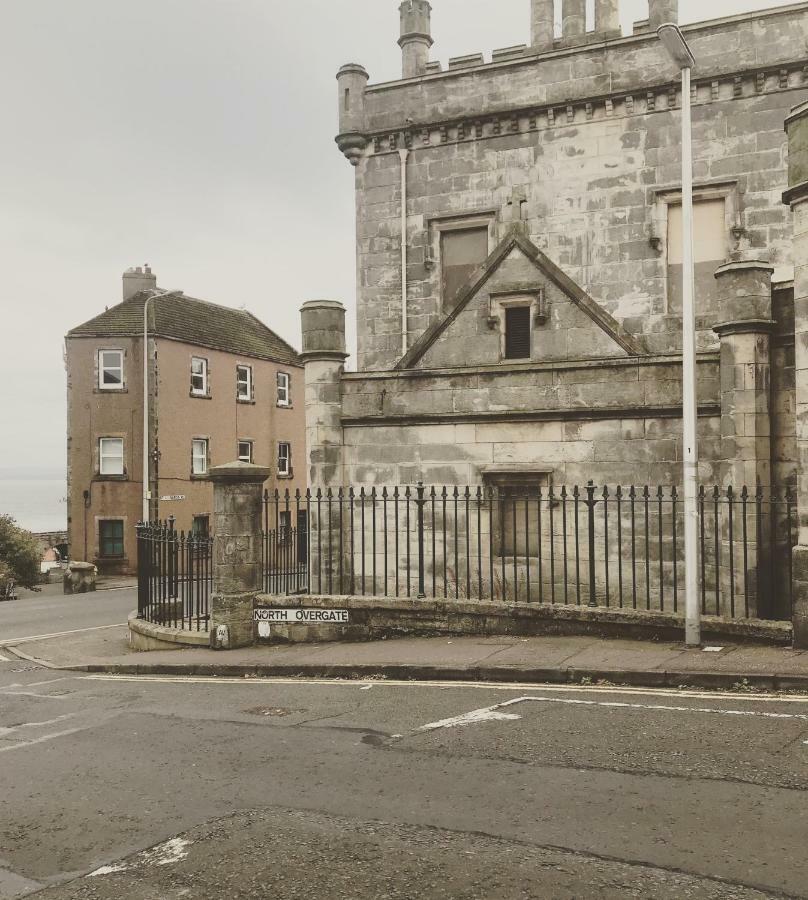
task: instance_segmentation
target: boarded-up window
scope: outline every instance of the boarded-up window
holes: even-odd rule
[[[698,201],[694,202],[694,250],[695,272],[695,298],[697,315],[705,313],[715,307],[717,296],[715,270],[724,263],[727,255],[727,231],[725,217],[725,199]],[[668,312],[679,316],[682,311],[682,279],[683,267],[682,230],[682,205],[668,205]]]
[[[441,232],[442,296],[443,309],[447,311],[453,308],[458,298],[459,292],[474,270],[488,258],[488,230],[487,226],[458,230],[449,230]]]
[[[505,308],[505,358],[514,360],[523,359],[530,359],[531,353],[531,331],[530,327],[531,309],[528,305]]]

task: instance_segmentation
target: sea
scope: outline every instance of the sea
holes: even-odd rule
[[[21,527],[36,533],[42,532],[63,531],[67,529],[66,483],[64,475],[52,475],[43,478],[17,477],[0,474],[0,515],[11,515]]]

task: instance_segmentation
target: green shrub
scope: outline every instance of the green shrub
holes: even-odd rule
[[[35,588],[40,580],[41,549],[34,535],[19,527],[14,519],[7,515],[0,515],[0,578],[12,579],[17,585],[28,588]]]

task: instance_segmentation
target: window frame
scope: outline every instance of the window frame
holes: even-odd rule
[[[237,444],[237,461],[252,464],[254,463],[254,441],[250,439],[238,439]],[[244,459],[241,451],[244,446],[249,448],[248,458]]]
[[[193,437],[191,443],[191,476],[196,478],[205,477],[209,474],[210,462],[210,439],[206,437]],[[204,471],[197,471],[196,466],[197,459],[203,459],[196,451],[198,443],[204,445]]]
[[[120,348],[99,348],[97,351],[97,370],[98,372],[97,385],[99,391],[110,392],[120,392],[125,390],[125,351]],[[108,384],[104,383],[104,373],[109,370],[120,370],[120,382],[117,384]],[[105,366],[103,362],[103,354],[117,354],[120,361],[120,366]]]
[[[253,402],[254,398],[254,380],[253,365],[240,363],[236,365],[236,398],[238,402],[245,403]],[[241,387],[243,383],[240,377],[241,370],[247,372],[246,387],[246,395],[243,396],[240,392]]]
[[[288,441],[279,441],[277,447],[277,476],[280,478],[291,478],[293,473],[292,466],[292,444]],[[287,454],[283,456],[281,450],[283,448],[287,448]],[[286,463],[282,467],[282,462]]]
[[[533,333],[537,324],[546,324],[548,317],[545,287],[524,289],[493,293],[489,296],[489,327],[500,329],[500,358],[503,363],[519,363],[532,361],[535,343]],[[530,308],[529,319],[529,329],[530,355],[526,357],[512,358],[507,357],[507,310],[517,307],[526,307]]]
[[[106,518],[102,519],[98,519],[98,558],[104,560],[121,560],[126,558],[125,520],[121,518]],[[120,535],[109,537],[104,536],[103,531],[105,525],[113,525],[119,527]],[[120,553],[105,553],[105,542],[113,542],[120,545]]]
[[[276,374],[277,398],[277,406],[281,408],[291,408],[292,404],[291,391],[291,385],[292,381],[290,373],[283,371],[278,371]],[[285,379],[285,385],[282,385],[282,379]],[[282,392],[284,396],[282,399]]]
[[[119,436],[106,436],[98,438],[97,449],[98,447],[98,476],[115,478],[126,477],[125,451],[125,441],[123,437]],[[114,459],[120,458],[120,471],[105,471],[105,460]],[[114,442],[120,444],[120,456],[106,453],[103,445]]]
[[[436,290],[440,311],[448,313],[443,288],[443,260],[442,241],[443,233],[488,228],[488,255],[492,252],[497,243],[496,226],[498,211],[494,209],[485,209],[457,215],[436,217],[429,220],[428,227],[427,255],[425,265],[427,269],[435,269],[437,273],[437,285]]]
[[[191,535],[194,539],[203,540],[207,540],[210,536],[210,514],[193,514],[192,519]],[[197,522],[203,522],[204,520],[205,526],[203,530],[197,530]]]
[[[210,397],[209,367],[209,360],[203,357],[191,356],[191,375],[190,394],[194,397]],[[202,377],[202,389],[197,389],[194,385],[194,379],[198,377]],[[202,373],[194,373],[194,363],[202,363]]]

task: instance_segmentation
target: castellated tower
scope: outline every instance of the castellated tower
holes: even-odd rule
[[[596,0],[592,22],[584,0],[562,0],[562,33],[555,34],[553,0],[525,0],[525,43],[440,61],[428,59],[433,41],[428,0],[386,1],[400,10],[402,79],[370,85],[366,69],[354,63],[339,70],[339,148],[355,168],[357,267],[357,371],[342,371],[339,347],[327,361],[313,358],[313,385],[328,382],[327,439],[312,448],[312,472],[326,461],[321,480],[352,485],[489,485],[505,491],[565,484],[675,484],[680,480],[682,452],[682,249],[681,75],[658,38],[657,26],[678,19],[677,0],[649,0],[648,16],[621,34],[619,0]],[[703,483],[761,488],[792,482],[798,468],[794,415],[793,259],[790,211],[780,200],[787,186],[785,121],[792,107],[808,100],[804,36],[808,31],[808,2],[683,26],[697,61],[692,76],[700,451]],[[339,309],[308,307],[307,322],[331,315],[336,333]]]

